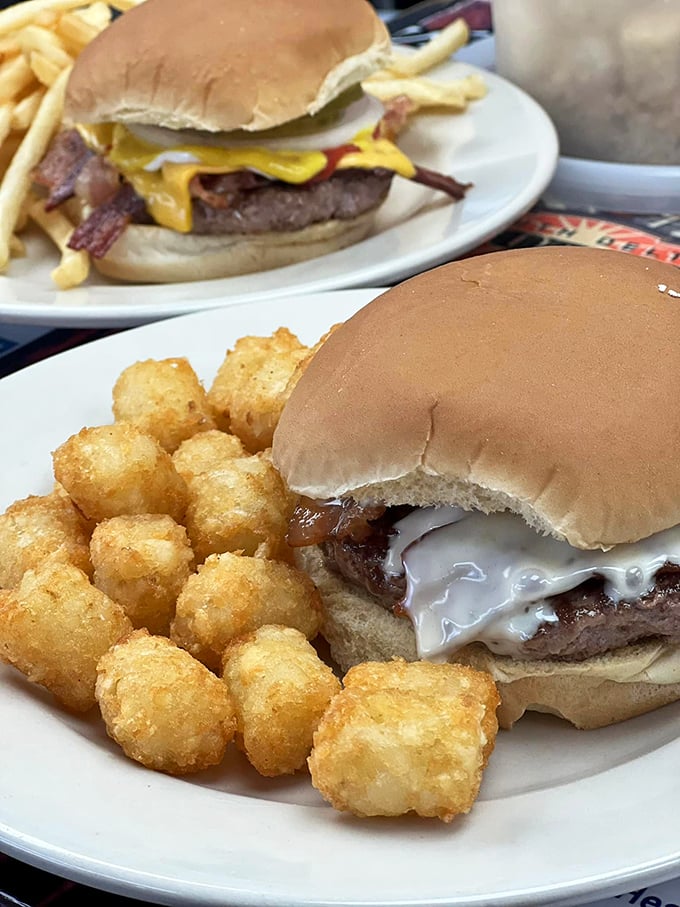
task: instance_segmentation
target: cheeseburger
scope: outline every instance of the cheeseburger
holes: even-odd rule
[[[360,82],[384,63],[390,52],[389,35],[367,0],[273,0],[255,4],[237,0],[148,0],[117,19],[81,53],[70,76],[65,103],[65,123],[72,126],[57,135],[33,178],[47,193],[46,209],[66,203],[80,221],[68,245],[88,251],[104,274],[126,280],[163,282],[225,276],[286,265],[342,248],[365,237],[395,175],[424,183],[460,199],[467,188],[449,177],[419,168],[391,141],[409,112],[405,98],[385,113],[381,104],[362,92]]]
[[[301,496],[288,536],[321,591],[325,610],[323,631],[340,666],[395,657],[457,660],[491,672],[500,687],[502,725],[511,726],[527,709],[558,714],[580,727],[599,727],[680,699],[680,275],[670,266],[611,251],[556,247],[495,253],[439,267],[387,291],[329,335],[294,388],[274,436],[273,458],[289,486]]]

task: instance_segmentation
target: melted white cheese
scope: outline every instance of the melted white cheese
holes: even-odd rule
[[[607,551],[576,549],[567,543],[535,532],[519,516],[507,513],[486,514],[462,511],[457,507],[420,508],[396,524],[384,565],[387,573],[406,573],[407,589],[403,604],[413,623],[420,657],[439,658],[473,641],[482,641],[494,652],[513,655],[521,643],[534,636],[541,625],[558,620],[548,598],[572,590],[595,575],[603,578],[605,594],[614,602],[636,599],[652,589],[657,571],[666,563],[680,565],[680,525],[634,543],[618,545]]]

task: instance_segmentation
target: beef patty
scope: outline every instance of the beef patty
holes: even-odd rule
[[[596,578],[549,600],[558,618],[557,622],[543,624],[534,636],[520,645],[516,657],[528,660],[551,659],[580,661],[629,644],[656,637],[680,644],[680,568],[667,564],[657,575],[655,586],[650,592],[633,601],[614,602],[605,594],[603,582]],[[406,589],[405,576],[386,575],[383,566],[392,526],[405,515],[404,508],[388,508],[383,515],[369,523],[370,532],[358,539],[350,535],[328,538],[321,544],[327,566],[355,585],[366,590],[384,606],[397,614],[401,614],[400,604]]]

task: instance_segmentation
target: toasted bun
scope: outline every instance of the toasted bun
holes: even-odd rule
[[[580,662],[540,661],[522,661],[495,655],[481,645],[468,646],[450,658],[491,673],[502,697],[498,717],[501,727],[509,728],[527,711],[546,712],[560,716],[581,729],[603,727],[641,714],[680,699],[680,647],[654,641],[631,646]],[[318,548],[305,548],[296,552],[298,563],[314,580],[322,596],[324,616],[322,632],[329,643],[331,655],[343,671],[363,661],[386,661],[398,656],[410,661],[417,659],[414,631],[409,619],[396,617],[361,590],[351,586],[325,567]]]
[[[343,496],[419,505],[450,503],[487,512],[507,509],[517,512],[533,527],[582,548],[606,547],[643,538],[680,522],[680,435],[679,274],[672,266],[608,251],[567,246],[494,253],[446,265],[407,281],[379,297],[330,335],[296,386],[284,410],[273,441],[273,458],[292,490],[319,500]]]
[[[237,0],[202,0],[170,3],[165,0],[149,0],[125,13],[81,52],[69,81],[65,109],[66,117],[74,122],[119,122],[157,125],[174,129],[189,128],[216,131],[267,129],[317,111],[383,63],[391,47],[387,31],[367,0],[345,0],[341,3],[312,0],[268,0],[259,4]]]
[[[131,282],[154,283],[192,281],[232,276],[281,267],[330,253],[360,241],[370,232],[375,214],[371,211],[351,220],[330,220],[292,232],[270,232],[246,235],[208,235],[184,234],[159,226],[129,225],[104,258],[93,261],[98,270],[106,276]]]

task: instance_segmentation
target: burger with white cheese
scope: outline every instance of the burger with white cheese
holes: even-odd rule
[[[239,0],[149,0],[125,13],[92,42],[77,59],[67,87],[64,121],[73,127],[58,134],[33,177],[47,191],[47,209],[67,203],[80,222],[68,245],[88,251],[104,274],[127,280],[164,282],[219,277],[282,266],[342,248],[366,236],[396,174],[462,198],[467,187],[446,176],[419,168],[391,141],[409,106],[395,105],[386,118],[381,104],[361,91],[360,82],[385,62],[390,52],[389,34],[367,0],[273,0],[254,4]]]
[[[680,277],[674,267],[612,251],[553,247],[489,254],[447,265],[413,278],[383,294],[328,336],[293,390],[274,436],[273,457],[285,480],[301,497],[288,537],[324,598],[324,632],[339,666],[394,657],[452,659],[490,671],[502,695],[500,722],[508,727],[527,710],[555,713],[582,727],[601,727],[680,699],[680,352]]]

